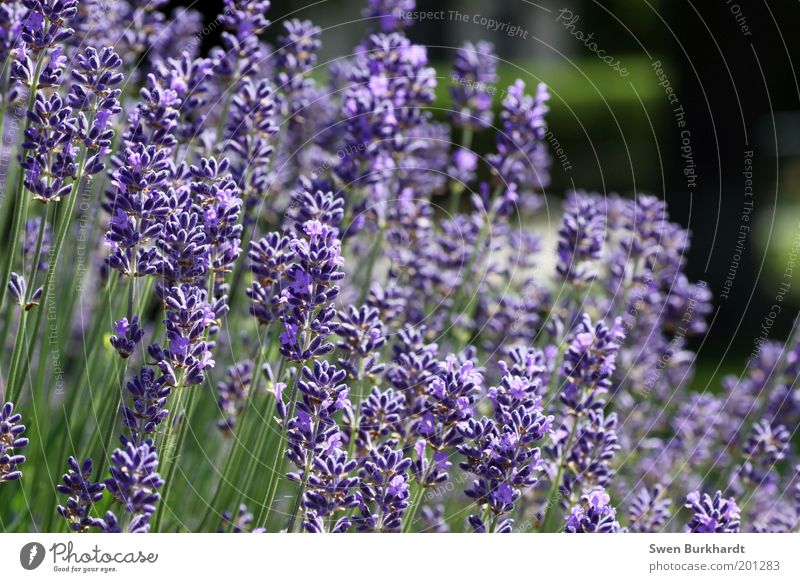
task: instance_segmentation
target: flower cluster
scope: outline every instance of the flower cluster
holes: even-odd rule
[[[160,499],[159,488],[165,483],[157,472],[158,460],[152,440],[145,440],[139,445],[123,438],[123,447],[115,450],[111,457],[110,477],[105,480],[105,486],[115,500],[120,503],[128,517],[126,531],[133,533],[141,533],[149,531],[149,521],[156,509],[156,505]],[[107,531],[116,531],[120,526],[119,519],[109,512],[102,526]]]
[[[610,503],[610,497],[603,488],[596,488],[583,495],[580,503],[572,508],[566,518],[565,533],[614,533],[620,530],[620,526],[616,519],[616,510]]]
[[[731,533],[740,531],[740,510],[733,498],[723,498],[721,491],[717,491],[712,498],[706,493],[693,492],[687,495],[685,507],[693,512],[692,517],[686,527],[687,531],[694,533]]]
[[[787,343],[762,340],[741,374],[724,378],[720,389],[693,390],[694,344],[710,328],[713,286],[689,277],[690,232],[671,218],[664,199],[638,193],[625,197],[572,188],[553,222],[539,208],[553,199],[547,118],[550,96],[546,85],[498,87],[500,58],[491,44],[476,39],[453,50],[453,63],[437,73],[426,49],[405,35],[415,0],[368,0],[363,13],[368,31],[345,57],[322,64],[323,29],[313,22],[279,16],[273,35],[268,0],[227,0],[215,22],[220,44],[207,50],[210,30],[196,10],[176,10],[168,17],[166,0],[13,0],[0,5],[0,58],[9,66],[0,84],[0,124],[13,121],[2,136],[8,174],[1,191],[3,235],[0,332],[3,406],[0,410],[0,520],[7,528],[115,532],[194,530],[343,532],[348,531],[789,532],[800,525],[800,467],[794,430],[800,422],[800,320]],[[54,483],[49,456],[66,461],[66,472]],[[24,505],[30,510],[12,518],[6,513]],[[42,440],[31,448],[24,433]]]
[[[29,440],[21,436],[25,431],[25,426],[21,424],[22,416],[18,413],[14,413],[14,405],[7,401],[0,411],[0,483],[17,480],[22,477],[22,472],[17,468],[25,462],[25,456],[18,453],[19,449],[28,446]]]
[[[68,462],[68,471],[62,478],[63,482],[57,486],[58,491],[67,496],[66,505],[59,505],[57,509],[59,514],[68,522],[70,530],[80,532],[86,532],[93,528],[101,526],[102,521],[91,516],[92,506],[103,498],[104,484],[91,482],[92,466],[92,459],[87,459],[80,463],[73,457],[69,457]]]

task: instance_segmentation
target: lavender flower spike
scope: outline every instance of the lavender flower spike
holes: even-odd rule
[[[158,458],[152,440],[148,439],[137,446],[135,442],[122,438],[123,447],[115,450],[111,458],[110,478],[104,480],[108,490],[132,518],[128,527],[129,532],[147,532],[149,528],[149,519],[155,511],[160,497],[158,490],[164,482],[156,471],[158,464]]]
[[[603,488],[595,488],[583,496],[580,504],[573,507],[570,513],[566,518],[565,532],[570,533],[615,533],[620,531],[620,527],[616,519],[616,510],[610,503],[610,497]]]
[[[686,527],[687,531],[693,533],[735,533],[740,531],[740,509],[733,498],[722,498],[722,491],[717,491],[712,499],[708,494],[695,491],[687,495],[685,507],[693,511],[692,518]]]
[[[93,505],[102,499],[105,484],[91,482],[92,460],[87,458],[83,463],[79,463],[74,457],[69,457],[68,462],[69,471],[63,475],[63,483],[57,485],[57,491],[68,496],[65,506],[59,505],[57,509],[59,514],[67,521],[71,531],[80,532],[86,532],[95,527],[101,527],[102,520],[91,517],[90,513]]]
[[[18,413],[14,414],[14,405],[8,401],[0,411],[0,483],[17,480],[22,477],[22,473],[17,467],[25,462],[25,456],[18,454],[18,450],[28,445],[29,440],[21,436],[25,431],[25,426],[20,423],[22,416]]]

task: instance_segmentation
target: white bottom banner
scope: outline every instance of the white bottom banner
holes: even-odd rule
[[[587,535],[549,534],[478,535],[474,534],[332,535],[234,534],[81,534],[4,534],[0,536],[0,580],[95,579],[125,581],[161,580],[177,576],[200,576],[199,580],[225,579],[256,574],[259,580],[322,580],[330,582],[341,580],[502,580],[636,580],[800,580],[800,534],[731,534],[727,535],[651,534]]]

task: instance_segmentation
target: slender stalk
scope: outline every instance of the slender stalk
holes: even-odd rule
[[[51,257],[45,277],[40,305],[44,308],[37,309],[35,323],[31,333],[35,335],[41,327],[42,318],[50,291],[50,289],[69,228],[71,219],[74,212],[79,190],[84,178],[84,172],[88,156],[88,148],[84,145],[81,149],[77,173],[65,202],[60,206],[65,207],[57,221],[56,237],[51,252]],[[33,356],[36,343],[32,342],[29,347],[28,356],[22,363],[22,377],[26,375],[29,363]],[[88,127],[92,126],[96,111],[93,110],[88,121]],[[19,237],[17,232],[15,239]]]
[[[290,394],[290,405],[282,425],[280,436],[272,461],[270,465],[268,478],[269,482],[265,502],[260,511],[257,523],[266,523],[272,510],[272,506],[277,491],[278,485],[282,478],[282,474],[283,458],[286,450],[289,419],[293,418],[296,405],[297,382],[301,373],[300,368],[298,367],[291,381]]]
[[[451,216],[457,213],[461,196],[464,190],[464,185],[460,183],[454,183],[453,187],[451,188],[449,210]],[[471,147],[473,136],[473,128],[469,125],[465,125],[463,128],[461,140],[461,147],[468,151]]]
[[[402,533],[409,533],[412,529],[416,518],[416,514],[424,496],[425,488],[421,483],[415,481],[414,485],[415,489],[411,504],[408,509],[402,525]]]
[[[314,450],[312,445],[312,449],[307,453],[304,468],[302,480],[295,497],[287,527],[287,532],[293,533],[295,529],[295,525],[301,509],[302,501],[308,482],[308,478],[314,459]],[[314,429],[312,443],[316,443],[320,423],[317,418]]]
[[[0,289],[0,306],[3,306],[6,296],[7,288],[18,247],[20,235],[27,211],[28,201],[24,187],[24,172],[20,171],[14,192],[15,200],[13,215],[13,224],[11,232],[7,257]],[[38,89],[38,80],[44,63],[45,51],[41,51],[38,56],[32,83],[29,91],[27,106],[28,111],[33,109]],[[26,133],[31,123],[30,119],[26,116],[25,124],[23,128],[22,135]]]
[[[253,401],[258,395],[258,388],[261,377],[261,369],[265,359],[267,350],[260,346],[253,369],[253,375],[244,408],[238,419],[234,429],[233,444],[224,464],[220,480],[217,485],[207,513],[201,525],[201,531],[207,525],[207,521],[220,500],[225,481],[232,476],[230,472],[232,467],[237,466],[244,447],[244,436],[247,432],[245,426],[250,417],[249,411],[254,407]],[[273,412],[266,415],[264,425],[269,424],[269,419],[274,413],[274,400],[269,407]],[[248,467],[248,474],[254,472],[256,463],[250,463]],[[243,486],[249,483],[250,478],[246,478]],[[257,443],[256,448],[257,459],[259,446]]]
[[[166,421],[166,425],[160,448],[161,460],[160,472],[167,477],[173,470],[172,466],[177,463],[177,446],[182,425],[188,421],[186,415],[176,427],[176,422],[183,409],[183,403],[187,389],[183,386],[185,374],[185,370],[181,370],[177,385],[173,388],[174,396]],[[171,488],[168,478],[165,483],[160,502],[156,514],[154,525],[154,531],[161,532],[168,492]]]
[[[34,255],[31,275],[28,278],[28,287],[26,295],[23,299],[23,308],[21,313],[17,335],[15,339],[12,353],[11,364],[7,381],[10,388],[22,384],[17,381],[17,374],[24,349],[26,333],[26,327],[28,319],[28,313],[31,308],[43,309],[43,306],[34,307],[32,303],[35,290],[35,277],[41,256],[45,232],[47,225],[47,219],[50,213],[48,205],[45,215],[40,223]],[[14,400],[13,395],[10,394],[9,400]]]
[[[364,278],[362,283],[357,305],[363,304],[370,290],[370,284],[372,280],[372,276],[377,259],[381,253],[383,240],[385,235],[386,228],[385,221],[382,220],[370,253],[366,267]]]
[[[552,509],[559,490],[561,480],[565,466],[567,456],[571,449],[577,431],[577,427],[579,423],[579,417],[576,416],[573,424],[571,428],[564,448],[559,458],[557,472],[549,490],[546,500],[546,504],[544,514],[542,518],[541,532],[547,532],[550,524],[551,518],[553,514]]]

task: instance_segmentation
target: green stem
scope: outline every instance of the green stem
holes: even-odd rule
[[[298,367],[291,381],[290,393],[289,398],[290,405],[281,427],[280,439],[277,445],[272,461],[270,465],[268,478],[269,482],[265,502],[260,511],[257,523],[262,523],[266,524],[269,518],[279,483],[282,478],[282,471],[283,459],[287,443],[287,437],[289,420],[293,417],[296,406],[296,402],[297,382],[301,373],[300,367]]]
[[[302,501],[308,482],[308,478],[314,459],[314,447],[307,453],[304,467],[303,476],[300,486],[296,494],[290,518],[287,525],[287,532],[293,534],[296,522],[300,512]],[[316,442],[317,437],[317,433],[319,429],[319,420],[317,420],[313,432],[314,437],[312,442]]]
[[[459,204],[461,195],[464,190],[464,185],[460,183],[456,183],[451,189],[451,194],[450,198],[449,211],[450,215],[454,216],[458,211]],[[461,142],[461,147],[468,151],[471,147],[474,129],[469,124],[463,127]]]
[[[160,472],[166,477],[171,474],[173,470],[172,466],[177,463],[177,446],[182,425],[188,421],[185,415],[179,425],[175,426],[177,420],[183,409],[186,389],[183,385],[186,370],[182,370],[177,383],[173,390],[174,394],[173,403],[170,407],[169,413],[166,419],[166,424],[160,448],[161,462]],[[162,533],[161,529],[164,517],[168,491],[172,488],[170,481],[167,477],[157,512],[154,524],[154,531]]]
[[[19,240],[28,206],[28,200],[24,186],[24,172],[20,170],[14,194],[15,200],[13,215],[13,223],[2,281],[0,288],[0,308],[4,305],[9,281],[19,243]],[[45,51],[41,51],[38,56],[27,104],[27,111],[32,110],[35,103],[39,76],[44,63]],[[26,116],[25,124],[23,128],[22,135],[26,133],[31,123],[30,119]]]
[[[369,293],[374,268],[381,250],[386,228],[385,221],[381,221],[381,223],[370,253],[366,267],[364,277],[362,283],[357,305],[362,305]]]
[[[201,524],[201,530],[208,526],[208,520],[214,512],[225,488],[224,485],[228,479],[232,478],[231,469],[237,467],[244,448],[244,436],[247,432],[244,427],[249,427],[249,422],[251,415],[249,411],[254,407],[254,401],[258,396],[258,388],[261,377],[261,369],[266,357],[267,349],[259,345],[258,352],[252,373],[252,380],[244,408],[234,428],[233,444],[224,464],[222,472],[207,513]],[[242,484],[242,492],[253,476],[257,462],[248,464],[247,475]],[[274,411],[274,399],[268,408],[268,412],[262,424],[267,426]],[[260,433],[255,449],[256,459],[260,458],[258,454],[260,439]],[[242,493],[239,502],[233,506],[235,511],[241,502]]]
[[[34,338],[41,326],[42,316],[45,311],[52,281],[55,276],[56,270],[69,228],[70,222],[78,196],[78,192],[83,181],[85,167],[88,156],[88,150],[87,146],[82,146],[76,177],[65,202],[66,208],[59,217],[55,241],[51,251],[51,255],[43,286],[43,291],[40,303],[41,308],[37,309],[35,321],[32,333]],[[21,377],[24,378],[37,342],[31,342],[28,351],[28,357],[23,359]],[[88,126],[91,127],[94,117],[94,112],[89,118]],[[14,390],[13,385],[8,390]],[[15,239],[19,238],[17,233]]]
[[[403,522],[402,533],[409,533],[412,529],[416,518],[416,514],[424,496],[425,488],[418,481],[414,484],[416,488],[413,496],[411,505],[410,505]]]
[[[541,532],[547,532],[549,527],[552,515],[553,515],[552,508],[555,502],[565,467],[566,459],[570,451],[577,431],[577,427],[580,419],[576,416],[573,424],[570,430],[565,446],[559,459],[557,472],[549,490],[548,495],[545,499],[546,503],[545,511],[542,520]]]

